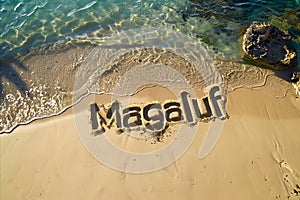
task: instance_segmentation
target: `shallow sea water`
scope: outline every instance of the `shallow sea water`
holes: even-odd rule
[[[300,31],[300,0],[279,1],[253,0],[249,1],[226,1],[216,0],[210,1],[166,0],[162,1],[152,0],[123,1],[117,0],[86,1],[80,0],[52,1],[42,0],[30,1],[10,0],[0,0],[0,92],[0,132],[9,132],[19,124],[26,123],[34,119],[46,117],[60,113],[72,104],[72,96],[73,84],[76,71],[95,46],[99,45],[114,32],[118,31],[149,27],[156,29],[163,27],[188,35],[205,48],[220,67],[226,81],[230,85],[229,90],[241,87],[256,87],[263,84],[267,77],[273,71],[260,69],[244,63],[241,57],[241,36],[249,25],[254,21],[265,21],[291,33],[299,53]],[[103,83],[101,92],[107,90]],[[147,58],[147,53],[140,51],[143,56]]]

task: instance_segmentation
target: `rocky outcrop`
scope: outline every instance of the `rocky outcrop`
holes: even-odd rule
[[[243,38],[243,45],[244,57],[245,59],[253,61],[260,66],[269,67],[276,69],[293,68],[297,66],[297,56],[296,49],[292,45],[291,41],[291,37],[286,33],[275,27],[269,24],[263,23],[254,22],[247,30]]]
[[[296,94],[300,96],[300,72],[294,72],[291,76],[291,81],[293,86],[296,90]]]

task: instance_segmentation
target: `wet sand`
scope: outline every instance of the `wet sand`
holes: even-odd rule
[[[10,134],[0,136],[1,160],[1,199],[200,199],[298,199],[300,194],[300,162],[299,158],[300,146],[299,128],[300,116],[300,98],[297,98],[292,85],[275,76],[270,76],[263,87],[237,89],[227,94],[227,110],[229,117],[225,122],[220,139],[210,154],[203,159],[198,159],[199,149],[208,128],[208,123],[200,123],[198,131],[192,144],[182,157],[168,167],[155,172],[140,174],[132,174],[116,171],[100,163],[89,153],[81,142],[78,135],[71,110],[59,116],[34,122],[28,125],[19,127]],[[121,143],[125,141],[117,138],[114,142],[133,150],[138,141]],[[141,142],[153,148],[164,143],[153,144],[150,140]],[[273,96],[282,89],[287,92],[281,98]],[[113,137],[125,137],[116,135]]]

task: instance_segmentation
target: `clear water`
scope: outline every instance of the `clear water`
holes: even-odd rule
[[[146,26],[160,26],[167,23],[174,25],[175,29],[199,39],[215,50],[215,52],[221,54],[226,57],[236,57],[236,53],[238,48],[237,42],[243,32],[252,21],[263,21],[272,23],[284,29],[288,29],[295,39],[299,41],[300,33],[299,17],[300,7],[298,0],[294,0],[282,1],[278,0],[224,1],[218,0],[194,2],[186,0],[166,0],[162,1],[152,0],[128,0],[124,1],[116,0],[99,0],[101,1],[83,0],[50,1],[44,0],[25,1],[15,0],[0,0],[0,56],[19,51],[25,50],[33,46],[38,46],[44,43],[53,42],[80,35],[95,36],[101,37],[107,35],[115,30],[121,30],[141,27]]]
[[[230,0],[226,1],[218,0],[203,1],[173,0],[69,0],[62,1],[53,0],[0,0],[0,106],[1,113],[0,120],[0,132],[10,130],[18,124],[27,122],[38,117],[45,117],[62,112],[70,103],[70,96],[72,88],[68,86],[65,73],[76,70],[76,65],[81,62],[83,57],[87,55],[87,51],[77,52],[67,51],[63,48],[69,45],[81,43],[88,44],[96,44],[104,37],[116,31],[145,27],[145,26],[156,27],[168,26],[179,32],[189,35],[207,48],[215,59],[240,62],[241,58],[240,52],[241,46],[240,38],[248,26],[254,21],[261,21],[268,22],[282,29],[287,30],[291,34],[299,52],[300,34],[300,4],[299,0],[282,1],[278,0],[258,0],[244,1]],[[63,65],[56,65],[54,59],[52,63],[42,64],[46,59],[40,56],[50,49],[54,52],[66,52],[73,55],[70,61],[66,60]],[[29,50],[33,51],[33,47],[38,52],[38,56],[22,60],[10,60],[12,56],[22,53],[26,55]],[[25,64],[35,62],[31,60],[40,60],[35,66]],[[44,73],[48,70],[52,70],[63,73]]]

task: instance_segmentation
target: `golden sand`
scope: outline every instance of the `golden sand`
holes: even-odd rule
[[[263,199],[298,199],[300,194],[300,162],[299,158],[300,146],[299,128],[300,116],[300,98],[297,98],[291,85],[285,97],[279,98],[270,95],[270,89],[276,89],[276,85],[280,85],[281,79],[272,77],[272,84],[276,84],[272,87],[265,86],[254,89],[237,89],[227,95],[227,111],[230,117],[225,122],[221,137],[215,147],[209,155],[203,159],[198,158],[199,148],[203,140],[208,127],[208,123],[201,123],[195,138],[189,149],[177,161],[161,170],[149,173],[137,174],[130,174],[114,170],[100,163],[85,148],[78,136],[74,122],[74,117],[70,111],[59,116],[44,120],[37,121],[28,125],[19,127],[12,133],[8,135],[1,135],[1,199],[181,199]],[[125,135],[120,136],[111,134],[112,141],[119,146],[135,151],[138,147],[147,146],[148,150],[152,148],[159,148],[165,143],[153,144],[149,141],[142,140],[124,139]]]

